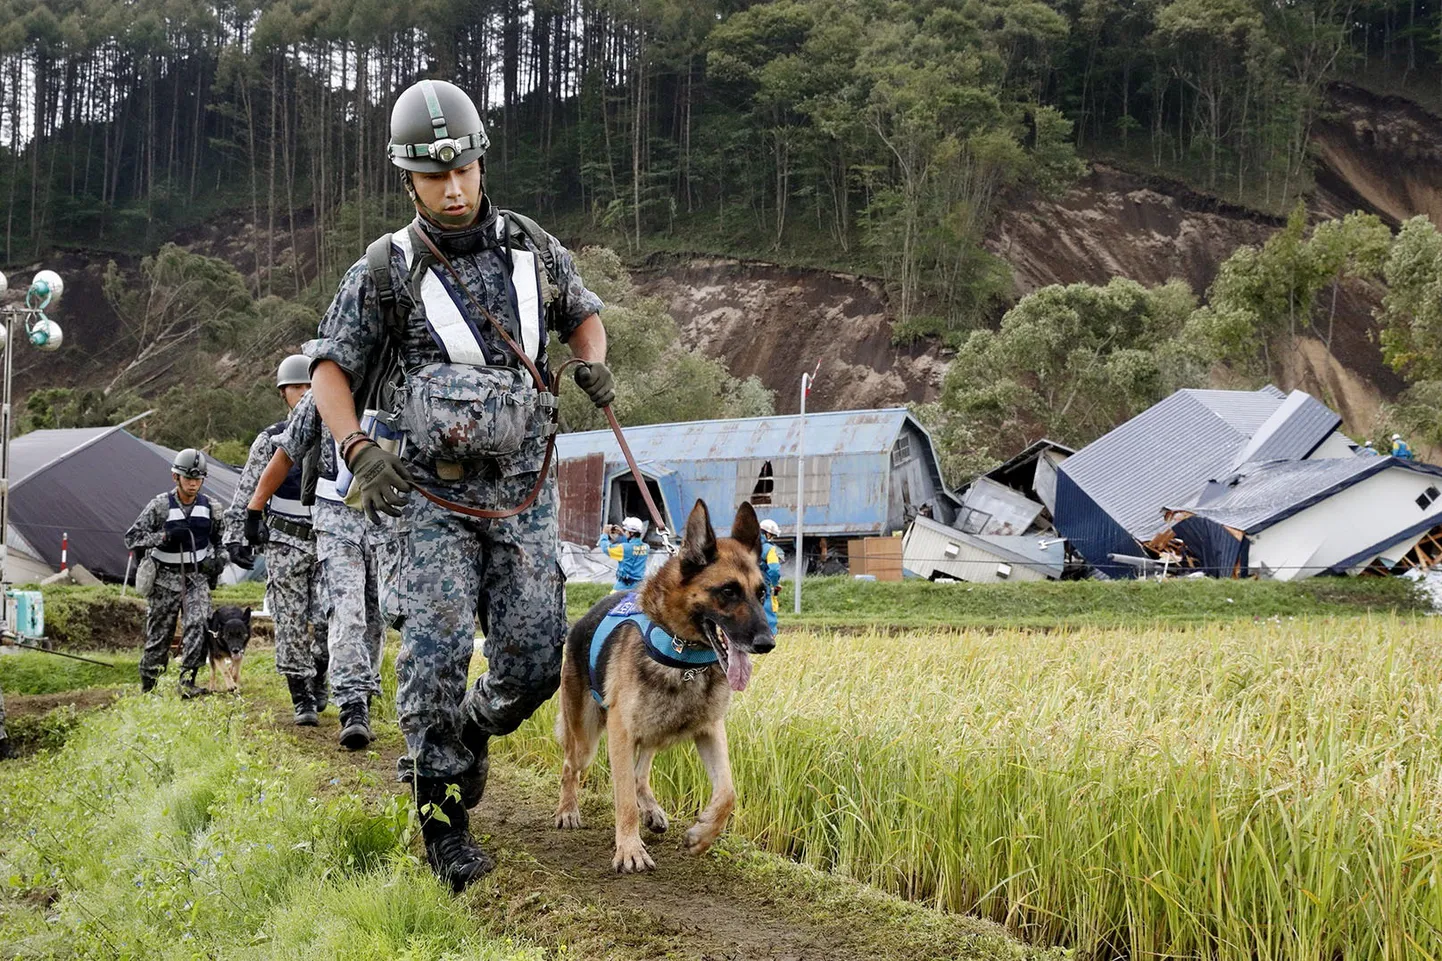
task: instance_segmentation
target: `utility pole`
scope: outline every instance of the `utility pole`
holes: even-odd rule
[[[799,615],[801,611],[801,592],[804,569],[804,512],[805,490],[805,427],[806,403],[810,388],[819,372],[820,361],[811,374],[803,373],[801,381],[798,447],[796,514],[796,548],[794,582],[794,613]]]
[[[44,309],[60,300],[64,287],[61,278],[53,271],[41,270],[35,276],[25,295],[23,304],[0,305],[0,314],[5,318],[0,327],[0,350],[4,351],[3,382],[0,389],[0,462],[0,631],[9,630],[8,617],[9,584],[8,575],[8,537],[10,501],[10,441],[13,425],[13,413],[11,396],[15,331],[23,330],[25,340],[38,349],[48,351],[59,349],[63,341],[62,329],[44,313]],[[8,280],[0,272],[0,298],[8,291]]]

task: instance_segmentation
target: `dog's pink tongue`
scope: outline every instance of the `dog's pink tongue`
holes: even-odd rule
[[[728,683],[731,689],[738,692],[745,690],[751,677],[752,667],[748,653],[732,647],[726,671]]]

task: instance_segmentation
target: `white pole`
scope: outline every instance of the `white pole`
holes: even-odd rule
[[[804,566],[804,487],[805,481],[804,456],[806,400],[810,375],[803,372],[801,386],[798,449],[796,534],[796,548],[794,582],[794,613],[799,615],[801,611],[801,591]]]

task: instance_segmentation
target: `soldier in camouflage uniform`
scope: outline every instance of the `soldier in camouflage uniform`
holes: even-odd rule
[[[548,333],[555,331],[582,361],[575,380],[602,407],[614,396],[599,311],[603,304],[581,282],[569,252],[539,226],[493,206],[483,191],[483,156],[488,143],[478,112],[464,92],[442,81],[421,81],[401,94],[392,114],[389,157],[400,169],[419,216],[347,272],[308,352],[317,407],[334,436],[367,511],[394,513],[395,563],[384,605],[403,635],[398,661],[398,709],[430,866],[457,891],[476,880],[494,864],[470,837],[466,808],[479,801],[485,782],[488,737],[509,733],[557,690],[565,622],[563,578],[559,570],[555,473],[544,479],[534,503],[513,517],[485,520],[453,512],[411,492],[414,484],[450,501],[489,511],[519,506],[538,485],[555,397],[536,393],[522,361],[470,299],[478,301],[506,328],[512,341],[543,371]],[[354,389],[368,401],[368,376],[397,359],[404,375],[392,407],[407,435],[401,454],[392,453],[360,430]],[[486,673],[466,692],[477,616],[485,633]],[[426,238],[452,263],[460,283],[429,254]],[[542,268],[555,293],[543,314]],[[459,785],[462,801],[450,796],[451,784]]]
[[[253,442],[224,521],[233,538],[243,530],[247,544],[232,543],[229,551],[244,567],[248,548],[263,548],[267,561],[266,599],[275,630],[275,664],[277,672],[286,678],[293,704],[295,724],[315,727],[328,699],[328,653],[323,584],[319,567],[310,507],[303,502],[300,468],[296,466],[278,489],[253,510],[248,508],[262,472],[269,464],[276,447],[276,439],[288,423],[283,419],[260,432]],[[277,370],[277,388],[291,411],[309,391],[309,359],[302,355],[285,357]]]
[[[157,564],[154,583],[149,595],[145,644],[139,667],[142,691],[151,691],[167,665],[177,614],[181,616],[183,641],[179,688],[184,699],[208,692],[196,684],[196,673],[206,659],[205,632],[211,612],[210,589],[228,561],[219,516],[213,516],[210,501],[199,490],[208,471],[205,454],[189,447],[177,454],[171,469],[176,488],[150,500],[125,535],[125,545],[140,556],[149,550]]]
[[[0,760],[6,760],[14,757],[14,751],[9,741],[4,722],[5,716],[3,692],[0,692]]]
[[[360,750],[373,740],[369,716],[370,698],[379,694],[385,627],[379,606],[378,557],[390,556],[388,527],[370,521],[363,512],[344,505],[336,491],[337,467],[334,441],[321,421],[310,393],[296,407],[285,430],[276,437],[276,451],[252,498],[251,506],[261,504],[297,464],[312,463],[317,476],[312,513],[316,535],[316,549],[326,585],[331,675],[334,694],[340,709],[340,744],[350,750]]]

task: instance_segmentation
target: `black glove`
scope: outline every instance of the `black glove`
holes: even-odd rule
[[[243,543],[236,542],[226,545],[232,563],[245,570],[253,570],[256,555],[249,546]]]
[[[368,518],[378,522],[378,511],[398,517],[406,500],[405,494],[414,489],[413,481],[401,458],[371,442],[359,443],[349,458],[348,465],[361,492],[362,505]]]
[[[268,542],[268,530],[264,524],[264,515],[263,510],[247,509],[244,527],[244,534],[246,542],[250,545],[256,547],[262,546]]]
[[[597,408],[603,408],[611,404],[615,397],[614,380],[612,372],[603,362],[583,362],[574,370],[574,378],[577,385],[586,392]]]

